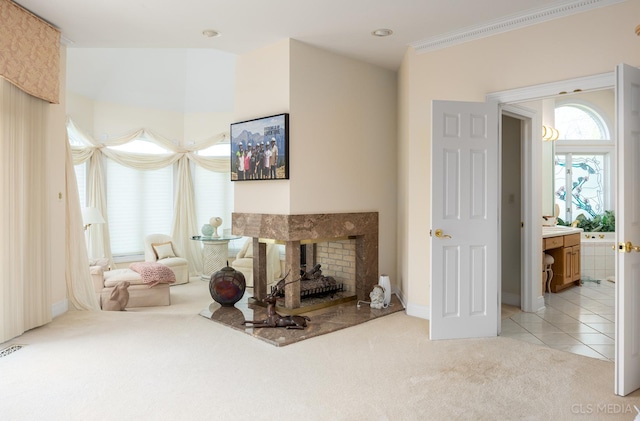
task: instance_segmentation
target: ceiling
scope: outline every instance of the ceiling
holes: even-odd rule
[[[60,29],[68,50],[101,48],[120,49],[197,49],[214,50],[221,60],[261,48],[289,37],[334,52],[396,71],[409,45],[494,22],[543,10],[550,7],[572,3],[577,1],[531,0],[324,0],[320,1],[302,0],[124,0],[95,1],[78,0],[17,0],[16,2]],[[383,38],[373,36],[371,32],[380,27],[394,30],[391,36]],[[202,31],[208,29],[219,31],[221,36],[210,38],[203,36]]]

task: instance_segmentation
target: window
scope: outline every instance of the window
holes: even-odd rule
[[[79,198],[81,208],[87,206],[87,199],[86,194],[87,188],[86,183],[87,185],[87,162],[76,165],[74,167],[78,188]]]
[[[556,145],[555,172],[555,201],[560,207],[560,218],[567,222],[572,222],[581,214],[590,219],[611,208],[610,175],[611,171],[610,158],[613,148],[608,127],[602,116],[587,104],[579,103],[566,103],[555,108],[555,127],[561,134]]]
[[[107,158],[106,172],[107,198],[107,209],[112,253],[114,257],[119,256],[143,254],[144,250],[144,237],[149,234],[156,233],[170,234],[174,208],[173,165],[157,170],[137,170],[123,166]]]
[[[109,222],[109,230],[111,245],[111,250],[114,257],[133,255],[139,255],[144,253],[144,237],[149,234],[156,233],[170,234],[174,208],[173,165],[157,170],[138,170],[121,165],[107,158],[105,167],[106,179],[107,211]],[[171,152],[154,143],[143,139],[136,139],[125,144],[108,148],[123,151],[144,154],[163,154]]]
[[[568,153],[566,154],[556,154],[555,169],[556,202],[560,207],[560,217],[566,221],[573,221],[581,214],[590,219],[604,212],[607,208],[605,204],[605,184],[606,154],[576,154]]]
[[[229,173],[220,173],[206,170],[196,165],[193,172],[194,184],[194,192],[196,208],[196,217],[200,227],[204,224],[208,223],[211,217],[218,216],[223,219],[223,223],[219,230],[231,227],[231,215],[233,208],[233,188]],[[230,144],[218,144],[198,152],[199,155],[207,156],[226,157],[230,157]],[[222,230],[218,234],[223,235]]]
[[[105,159],[105,177],[107,208],[112,254],[118,261],[127,256],[138,256],[144,253],[144,236],[153,233],[171,233],[174,214],[175,182],[174,165],[156,170],[140,170],[123,166],[110,159]],[[192,172],[197,222],[201,225],[207,223],[212,216],[220,216],[224,221],[221,230],[231,226],[231,214],[233,206],[233,186],[228,172],[220,173],[209,171],[195,165]],[[140,138],[122,145],[109,148],[123,151],[144,154],[165,154],[171,152],[144,138]],[[88,161],[75,167],[81,206],[87,206],[87,176],[90,170]],[[219,144],[198,152],[206,156],[229,157],[230,144]],[[70,143],[81,147],[85,144],[80,141],[75,141],[70,130]]]
[[[555,127],[559,130],[561,140],[586,140],[590,141],[597,140],[610,140],[609,132],[605,123],[600,115],[592,109],[587,106],[576,104],[569,104],[555,108]]]

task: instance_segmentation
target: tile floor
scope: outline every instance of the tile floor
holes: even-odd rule
[[[502,320],[502,336],[514,338],[529,342],[547,346],[552,348],[599,359],[614,361],[615,315],[615,284],[604,280],[599,284],[592,282],[585,282],[582,287],[572,287],[558,293],[545,294],[546,309],[535,313],[518,313]]]

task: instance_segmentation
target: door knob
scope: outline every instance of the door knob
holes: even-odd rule
[[[444,232],[440,229],[436,229],[435,234],[436,237],[439,238],[453,238],[449,235],[445,234],[442,233]]]
[[[627,242],[625,243],[619,243],[618,248],[620,253],[631,253],[631,251],[633,251],[640,252],[640,246],[634,246],[631,242]]]

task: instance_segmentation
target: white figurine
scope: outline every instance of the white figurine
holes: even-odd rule
[[[371,300],[370,307],[376,309],[381,309],[385,307],[384,302],[384,289],[381,285],[376,285],[373,289],[369,295]]]
[[[220,236],[218,233],[218,229],[222,224],[222,219],[219,217],[211,217],[209,223],[213,228],[213,232],[211,236],[213,238],[219,238]]]

